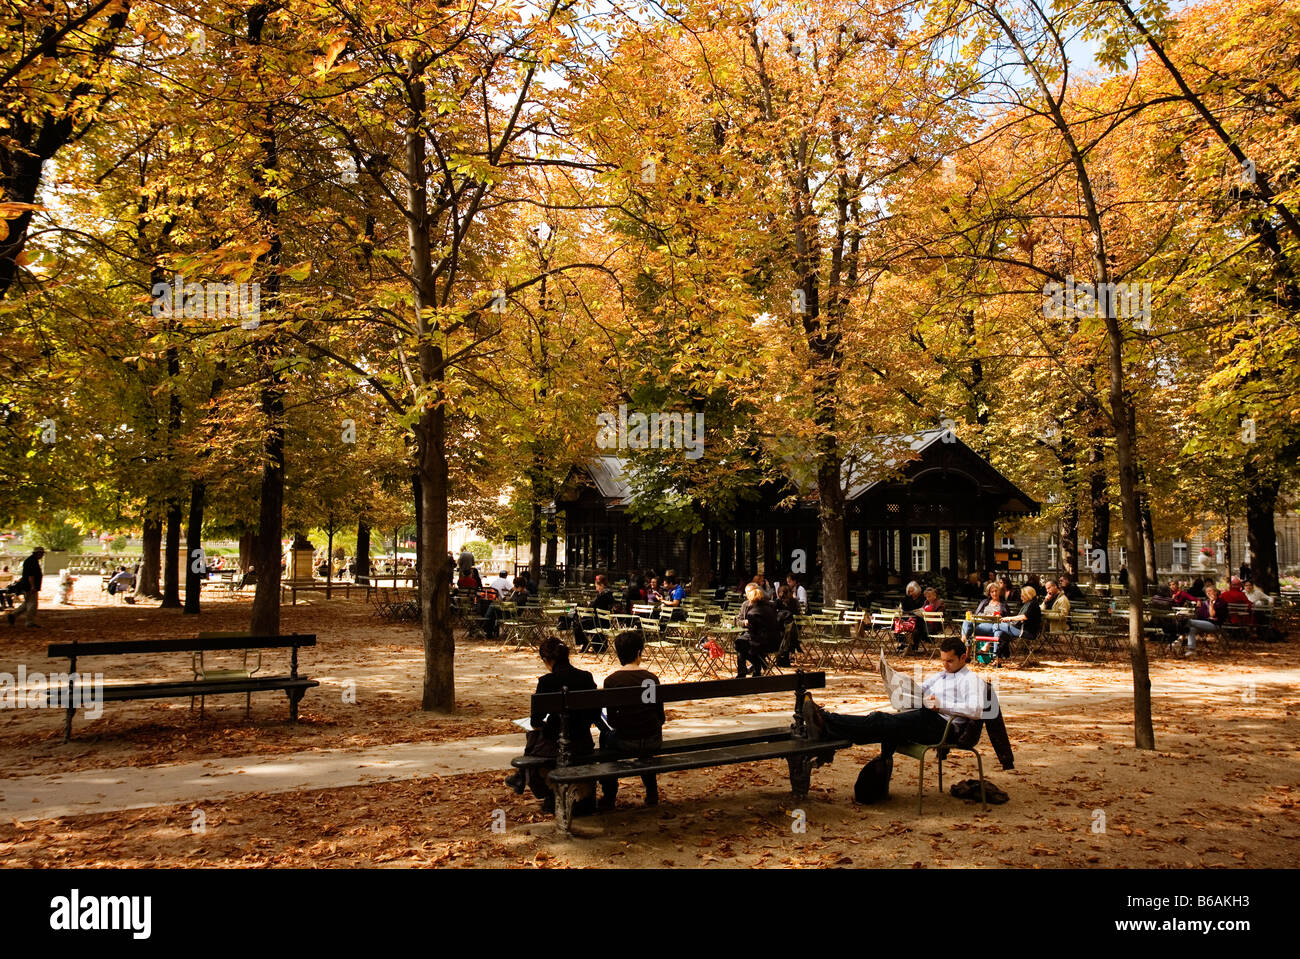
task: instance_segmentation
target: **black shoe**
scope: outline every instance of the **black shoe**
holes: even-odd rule
[[[814,739],[826,739],[825,720],[824,711],[815,703],[810,696],[805,696],[802,707],[802,714],[805,721],[805,727],[808,737]]]
[[[511,789],[518,795],[522,795],[526,787],[525,779],[521,772],[517,772],[506,778],[505,783]]]

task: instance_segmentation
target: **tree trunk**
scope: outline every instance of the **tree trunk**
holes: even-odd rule
[[[332,599],[332,581],[333,559],[333,549],[332,547],[334,532],[333,520],[327,531],[327,585],[326,596],[327,600]]]
[[[840,475],[841,469],[839,460],[835,459],[830,462],[823,461],[818,472],[820,538],[822,565],[823,603],[848,599],[847,579],[848,561],[844,521],[844,497]]]
[[[708,532],[709,524],[706,519],[705,526],[691,535],[690,544],[690,565],[691,595],[700,595],[707,588],[711,571]]]
[[[241,570],[247,570],[254,561],[256,550],[256,536],[251,532],[245,532],[241,534],[239,541],[239,565]]]
[[[540,571],[542,559],[542,511],[541,504],[534,498],[532,505],[532,512],[529,530],[529,572],[533,583],[540,583]]]
[[[1247,458],[1244,469],[1244,479],[1246,503],[1247,538],[1251,557],[1250,563],[1253,582],[1266,593],[1276,593],[1279,587],[1279,577],[1275,513],[1280,484],[1276,478],[1270,478],[1259,471],[1252,460]]]
[[[1110,503],[1108,493],[1108,480],[1104,460],[1104,448],[1098,443],[1092,446],[1089,455],[1089,491],[1092,523],[1091,550],[1085,565],[1091,570],[1094,583],[1110,584],[1111,579],[1109,550],[1110,536]],[[1138,555],[1129,550],[1130,555]]]
[[[1133,403],[1125,385],[1124,335],[1116,315],[1114,297],[1108,294],[1098,297],[1099,313],[1104,321],[1107,337],[1109,420],[1115,434],[1119,484],[1126,544],[1130,556],[1142,555],[1139,488],[1137,480],[1138,462],[1136,419]],[[1022,41],[1022,36],[995,7],[988,10],[1010,43],[1016,47],[1024,68],[1033,79],[1041,95],[1039,103],[1049,116],[1067,149],[1090,229],[1094,270],[1098,290],[1112,290],[1106,247],[1106,234],[1084,156],[1052,86]],[[1135,746],[1140,749],[1155,749],[1151,709],[1151,686],[1144,634],[1145,569],[1139,564],[1129,575],[1130,608],[1129,642],[1133,681]]]
[[[428,544],[429,560],[420,578],[422,618],[422,635],[425,651],[425,669],[422,709],[453,713],[455,709],[454,663],[454,639],[450,613],[450,585],[451,569],[447,552],[447,462],[445,454],[445,407],[440,404],[422,416],[422,441],[420,445],[423,500],[422,517],[424,541]]]
[[[415,517],[416,563],[416,584],[420,582],[422,567],[424,539],[422,521],[423,506],[422,483],[418,471],[412,475],[412,486]],[[423,617],[423,607],[420,613]],[[395,579],[394,586],[398,584]]]
[[[1141,522],[1146,576],[1149,584],[1158,584],[1158,561],[1149,497],[1144,491],[1141,501]]]
[[[162,526],[156,518],[146,517],[143,521],[142,544],[142,558],[135,595],[140,598],[161,599],[160,584],[160,575],[162,532]]]
[[[182,512],[179,503],[174,502],[169,504],[166,516],[166,527],[163,569],[163,600],[160,608],[181,608],[179,582],[181,568],[179,555]]]
[[[184,614],[198,614],[200,610],[200,599],[202,582],[206,577],[206,559],[203,555],[201,537],[205,504],[206,484],[200,481],[192,481],[186,541],[185,571],[185,589]],[[196,570],[196,565],[201,565],[201,572]]]
[[[265,459],[261,481],[257,549],[254,561],[256,584],[250,619],[250,632],[256,636],[278,636],[280,624],[280,595],[282,547],[282,517],[284,486],[284,434],[279,418],[283,411],[282,394],[271,385],[262,390],[262,411],[268,422],[264,446]]]
[[[370,566],[370,535],[371,531],[369,525],[363,521],[359,521],[358,525],[356,554],[354,558],[354,581],[360,584],[369,584]]]
[[[257,348],[263,381],[261,393],[261,411],[264,421],[263,468],[260,493],[257,552],[255,561],[257,580],[250,618],[250,631],[256,636],[278,636],[280,624],[280,570],[285,467],[284,398],[281,373],[276,369],[280,351],[274,333],[258,341]],[[280,282],[281,237],[278,228],[278,203],[274,173],[279,167],[275,116],[269,105],[260,119],[261,162],[252,169],[252,180],[259,191],[251,200],[258,227],[268,245],[267,251],[259,257],[258,264],[266,268],[262,282],[266,312],[277,308]],[[271,10],[269,3],[259,3],[247,11],[248,39],[251,45],[260,47]]]
[[[426,156],[426,116],[425,87],[413,63],[408,87],[410,99],[405,136],[406,157],[408,247],[413,284],[416,327],[420,337],[418,351],[420,382],[427,395],[416,431],[422,498],[421,525],[422,539],[430,557],[419,579],[425,664],[422,709],[451,712],[455,709],[454,664],[454,640],[450,612],[450,569],[447,565],[448,469],[446,454],[446,413],[444,389],[443,351],[434,342],[428,309],[437,305],[429,232]]]
[[[545,558],[544,564],[548,574],[548,585],[557,586],[561,584],[561,579],[557,576],[555,571],[558,563],[558,536],[548,535],[546,539]]]
[[[1060,552],[1062,572],[1070,577],[1073,582],[1078,582],[1078,507],[1072,503],[1063,510],[1060,522]]]

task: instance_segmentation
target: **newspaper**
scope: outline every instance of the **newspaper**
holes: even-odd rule
[[[887,664],[883,650],[880,655],[878,672],[887,691],[894,709],[902,711],[924,707],[922,688],[912,677],[897,671]],[[1000,705],[994,685],[986,680],[982,686],[981,719],[992,719],[1000,714]]]
[[[890,698],[891,704],[897,710],[904,711],[923,707],[922,687],[913,678],[890,667],[885,658],[884,650],[881,650],[878,670]]]

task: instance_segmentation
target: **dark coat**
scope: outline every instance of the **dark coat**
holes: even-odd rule
[[[539,677],[536,694],[561,692],[565,688],[571,691],[586,690],[596,690],[597,686],[590,672],[567,665]],[[589,753],[595,749],[590,727],[597,720],[598,711],[592,710],[570,711],[567,733],[571,751],[576,754]],[[558,741],[560,733],[560,715],[535,712],[530,716],[534,728],[542,730],[542,738],[549,741]]]
[[[782,629],[778,620],[776,608],[770,600],[762,599],[754,603],[747,601],[742,605],[737,621],[746,628],[752,649],[758,652],[775,650],[779,647],[782,635]]]

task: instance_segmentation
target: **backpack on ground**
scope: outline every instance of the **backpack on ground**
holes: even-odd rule
[[[882,755],[874,758],[867,763],[860,772],[854,785],[854,801],[861,804],[872,804],[880,801],[887,797],[892,770],[892,758],[887,759]]]

